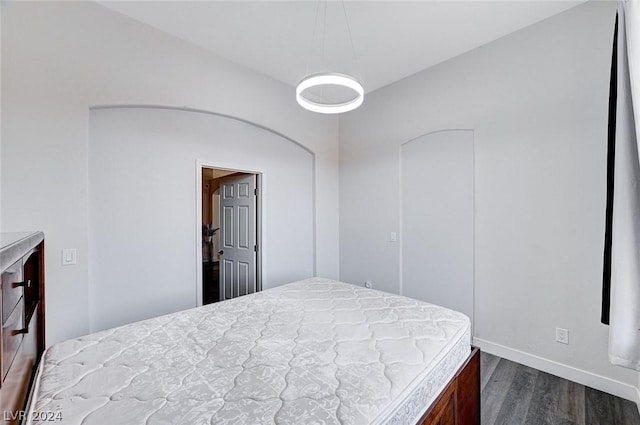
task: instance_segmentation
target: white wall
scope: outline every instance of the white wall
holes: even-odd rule
[[[323,276],[338,277],[338,174],[337,119],[303,111],[295,102],[292,88],[218,58],[200,49],[95,4],[87,2],[2,2],[2,231],[36,229],[45,231],[47,248],[47,338],[49,344],[88,332],[88,200],[87,196],[89,107],[99,105],[160,105],[200,109],[234,116],[277,131],[309,148],[316,156],[316,203],[317,273]],[[60,267],[61,248],[78,248],[78,266]]]
[[[89,290],[91,331],[100,330],[167,313],[195,307],[196,295],[197,249],[201,248],[199,227],[196,223],[196,201],[201,189],[196,187],[198,182],[197,159],[261,173],[264,216],[262,248],[263,256],[263,289],[313,276],[313,185],[314,157],[309,151],[279,135],[240,121],[199,112],[141,108],[94,109],[90,114],[89,160]]]
[[[608,328],[599,323],[604,229],[608,87],[615,2],[589,2],[368,95],[363,107],[340,120],[340,220],[341,280],[350,281],[374,280],[374,287],[398,292],[399,246],[386,241],[389,231],[398,230],[399,145],[421,134],[444,129],[469,128],[475,131],[475,338],[483,348],[630,398],[636,398],[637,374],[608,364],[607,355]],[[570,345],[563,345],[554,341],[555,327],[570,329]],[[380,203],[381,193],[388,196],[388,202]]]
[[[473,132],[468,130],[448,130],[423,135],[400,146],[401,190],[401,225],[402,238],[400,291],[407,296],[436,304],[459,311],[473,318],[473,249],[474,199]]]
[[[2,133],[1,129],[2,125],[2,103],[0,100],[0,177],[2,174]],[[4,6],[4,2],[0,2],[0,50],[2,47],[2,20]],[[2,186],[0,180],[0,233],[2,230]],[[0,51],[0,98],[2,91],[2,68],[3,70],[2,61],[2,56]]]

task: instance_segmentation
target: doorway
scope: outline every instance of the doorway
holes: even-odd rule
[[[260,244],[260,192],[261,174],[249,172],[201,166],[202,192],[202,289],[202,304],[204,305],[261,291]]]

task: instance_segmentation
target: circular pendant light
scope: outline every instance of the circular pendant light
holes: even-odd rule
[[[321,46],[321,73],[308,73],[296,87],[296,99],[298,104],[309,111],[326,114],[337,114],[346,112],[356,109],[364,102],[364,89],[357,79],[350,75],[334,72],[325,72],[331,69],[325,61],[325,44],[327,21],[327,11],[329,2],[325,0],[318,0],[312,40],[312,45],[317,33]],[[352,36],[344,0],[340,0],[345,25],[356,68],[358,61]],[[317,31],[319,24],[321,10],[322,12],[322,35]],[[311,53],[307,66],[307,72],[313,55]],[[345,68],[344,63],[338,67]],[[320,8],[322,3],[324,7]]]
[[[326,74],[318,74],[307,77],[300,82],[296,89],[296,101],[304,108],[313,112],[328,114],[334,114],[347,112],[356,109],[363,103],[364,97],[364,91],[362,85],[352,77],[347,75],[334,73],[328,73]],[[345,102],[336,103],[326,102],[317,102],[305,97],[305,91],[312,88],[322,87],[323,86],[337,86],[349,89],[354,92],[355,97]]]

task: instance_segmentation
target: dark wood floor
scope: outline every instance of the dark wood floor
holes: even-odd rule
[[[205,305],[219,301],[219,261],[208,261],[203,263],[203,305]]]
[[[635,403],[602,392],[483,352],[481,358],[481,412],[482,416],[481,425],[640,425],[640,416]]]

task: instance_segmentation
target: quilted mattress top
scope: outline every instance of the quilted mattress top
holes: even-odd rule
[[[56,344],[46,351],[37,376],[31,403],[32,417],[45,419],[55,413],[62,424],[145,424],[149,425],[244,424],[350,424],[415,423],[469,355],[470,320],[460,313],[409,298],[320,278],[312,278],[243,297],[132,324]]]

